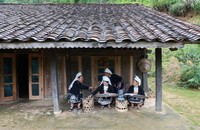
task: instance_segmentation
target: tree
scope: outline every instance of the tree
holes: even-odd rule
[[[182,49],[178,51],[177,52],[175,56],[178,60],[180,62],[181,68],[181,77],[179,82],[179,86],[183,87],[192,88],[200,88],[200,45],[187,45]]]
[[[0,3],[4,3],[6,1],[4,0],[0,0]]]

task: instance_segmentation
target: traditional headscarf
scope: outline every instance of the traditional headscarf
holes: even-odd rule
[[[137,75],[136,77],[135,75],[134,80],[137,81],[139,86],[141,85],[141,80]]]
[[[110,79],[106,76],[102,76],[102,80],[99,86],[104,82],[102,81],[106,81],[111,85],[112,85]]]
[[[69,90],[73,87],[74,82],[78,80],[78,78],[83,74],[80,72],[78,72],[75,77],[71,84],[70,83]]]
[[[103,71],[106,73],[112,74],[111,70],[107,68]]]

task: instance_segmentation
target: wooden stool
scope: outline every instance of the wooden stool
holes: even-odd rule
[[[86,98],[82,100],[83,108],[83,112],[86,113],[92,112],[94,108],[94,99],[89,97],[87,98]]]
[[[124,112],[128,111],[128,101],[126,100],[120,100],[116,99],[115,102],[116,100],[115,105],[115,109],[119,112]]]

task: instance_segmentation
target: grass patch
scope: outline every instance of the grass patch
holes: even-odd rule
[[[168,87],[167,83],[164,84],[163,93],[164,93],[163,100],[172,107],[179,113],[194,123],[195,125],[200,126],[200,94],[200,90],[189,89],[176,87],[171,87],[173,86]]]
[[[198,25],[200,25],[200,15],[197,15],[188,20],[188,22]]]
[[[195,125],[198,126],[200,126],[200,90],[194,89],[181,88],[176,86],[175,83],[171,82],[164,82],[163,85],[163,101],[166,103],[180,114],[189,120]],[[153,77],[149,77],[148,80],[149,87],[155,92],[155,78]]]

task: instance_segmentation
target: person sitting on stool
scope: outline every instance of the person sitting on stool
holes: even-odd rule
[[[72,111],[74,106],[74,104],[76,104],[77,102],[78,106],[78,110],[80,110],[81,103],[83,96],[81,92],[82,89],[87,89],[91,88],[82,84],[83,82],[83,76],[81,72],[80,72],[76,74],[76,76],[72,82],[69,87],[69,94],[68,96],[70,104],[70,110],[68,111]]]
[[[94,92],[92,92],[91,96],[93,96],[98,92],[101,94],[113,93],[113,86],[112,88],[110,80],[107,76],[103,76],[102,78],[102,82],[101,83],[96,89]],[[102,104],[101,105],[101,109],[103,109],[105,105],[108,105],[108,108],[111,109],[110,103],[111,105],[112,101],[112,97],[101,97],[98,99],[98,103]]]
[[[131,93],[137,95],[141,95],[145,96],[145,94],[143,88],[139,85],[141,85],[141,81],[139,77],[137,76],[135,76],[132,82],[132,84],[129,88],[127,92],[127,93]],[[144,105],[145,98],[141,98],[136,96],[128,96],[128,101],[129,101],[131,105],[130,109],[134,108],[134,106],[137,106],[138,109],[141,108],[142,105]]]

